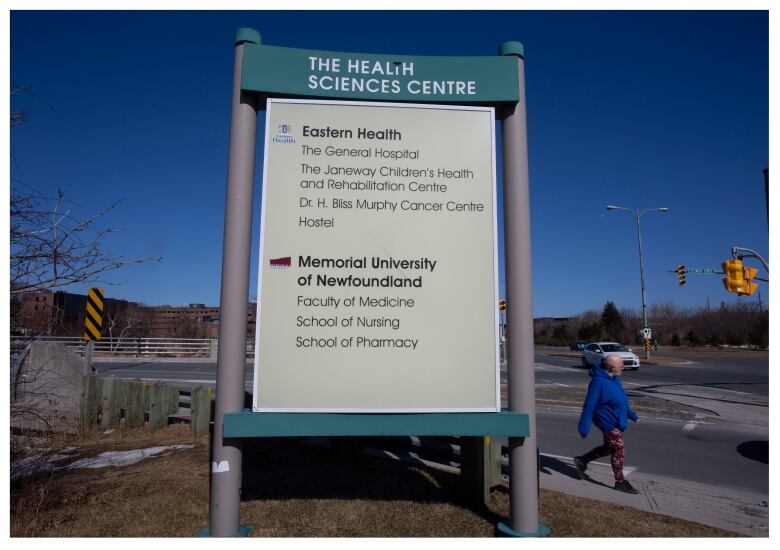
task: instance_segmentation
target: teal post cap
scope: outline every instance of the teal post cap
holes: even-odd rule
[[[551,529],[546,525],[540,522],[537,531],[533,532],[518,532],[513,529],[505,522],[500,522],[497,526],[497,533],[498,537],[512,537],[523,538],[546,537],[551,535]]]
[[[499,52],[499,56],[511,56],[524,57],[524,47],[521,42],[513,41],[508,41],[500,45]]]
[[[261,37],[260,33],[256,30],[251,28],[239,28],[236,33],[235,44],[248,43],[261,44]]]

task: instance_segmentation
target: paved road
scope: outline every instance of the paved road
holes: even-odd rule
[[[627,473],[640,469],[643,474],[651,474],[755,492],[768,495],[768,428],[763,427],[707,422],[690,423],[642,417],[639,423],[631,423],[625,434]],[[602,443],[600,432],[594,428],[588,438],[583,441],[576,430],[579,413],[575,410],[539,410],[537,414],[538,444],[541,452],[558,457],[574,457]],[[609,458],[599,460],[605,470],[609,472]]]
[[[769,396],[769,364],[767,355],[763,353],[757,356],[741,354],[730,357],[714,357],[704,354],[687,356],[695,360],[673,365],[642,365],[637,371],[624,371],[623,376],[624,385],[629,389],[641,387],[646,388],[657,388],[678,385],[690,385],[752,395]],[[535,355],[537,385],[553,385],[557,384],[577,386],[588,383],[587,370],[582,368],[579,357],[562,356],[566,351],[551,349],[538,349]]]
[[[646,473],[768,494],[768,427],[706,420],[694,423],[645,418],[626,432],[627,455],[626,460],[629,471],[640,470]],[[629,389],[645,391],[672,386],[695,387],[700,390],[714,392],[738,403],[743,399],[768,396],[768,361],[765,357],[751,360],[705,357],[697,361],[674,366],[644,365],[637,371],[624,372],[624,384]],[[95,362],[100,374],[132,379],[164,380],[181,389],[190,389],[197,386],[214,386],[216,364],[203,362],[128,362]],[[538,441],[542,453],[554,456],[571,457],[599,443],[599,434],[593,433],[584,442],[576,432],[578,411],[574,409],[542,409],[537,412]],[[585,387],[589,379],[586,371],[580,367],[578,358],[559,356],[561,350],[536,349],[536,386],[568,386]],[[248,362],[245,378],[247,392],[252,390],[253,366]]]
[[[711,416],[696,422],[681,422],[669,419],[642,418],[639,424],[631,424],[625,435],[628,470],[755,492],[768,496],[768,445],[769,437],[767,423],[757,424],[719,421]],[[688,362],[672,365],[643,365],[636,371],[624,371],[623,382],[627,389],[650,396],[661,392],[689,394],[712,398],[700,401],[707,409],[715,402],[739,407],[745,403],[753,415],[756,409],[767,411],[756,402],[768,405],[768,359],[766,354],[739,354],[720,356],[693,353],[679,358]],[[545,409],[537,411],[538,444],[542,453],[564,457],[575,456],[600,443],[600,433],[592,433],[583,441],[575,430],[579,412],[575,409]],[[562,356],[566,350],[537,348],[535,357],[537,386],[585,387],[590,378],[577,357]],[[608,460],[603,460],[604,468],[609,469]]]
[[[760,357],[732,359],[702,355],[697,357],[698,361],[675,365],[645,365],[636,371],[624,371],[623,379],[627,388],[679,385],[694,385],[750,394],[768,396],[768,360],[765,354]],[[144,378],[152,380],[166,380],[183,389],[189,389],[199,385],[214,386],[216,377],[216,364],[207,362],[153,362],[145,361],[105,362],[95,361],[95,367],[104,375],[113,375],[123,378]],[[535,354],[537,386],[552,385],[577,386],[586,385],[588,381],[587,371],[581,368],[579,358],[562,356],[564,349],[538,348]],[[253,375],[253,363],[247,363],[246,380],[250,389]],[[506,382],[505,372],[501,372],[501,381]]]

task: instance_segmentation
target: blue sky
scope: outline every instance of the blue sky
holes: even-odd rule
[[[628,212],[606,212],[606,203],[635,208],[669,207],[668,214],[650,213],[641,218],[648,305],[669,302],[690,307],[736,302],[736,296],[726,293],[718,276],[690,275],[683,289],[669,270],[682,263],[691,268],[718,268],[733,245],[752,248],[768,258],[768,229],[762,170],[768,166],[768,14],[764,11],[740,12],[542,12],[70,12],[11,12],[11,82],[35,92],[14,94],[11,109],[27,109],[30,121],[11,132],[11,176],[45,193],[63,186],[84,216],[120,198],[127,198],[105,222],[123,230],[105,243],[107,249],[125,257],[162,256],[164,261],[129,267],[106,278],[106,296],[153,304],[218,303],[234,33],[239,26],[257,28],[264,44],[325,50],[424,55],[494,55],[502,42],[515,39],[525,44],[535,316],[564,316],[600,308],[610,299],[620,308],[640,309],[640,293],[636,225]],[[255,295],[261,171],[257,164],[250,295]],[[761,284],[762,301],[768,302],[767,284]],[[84,294],[88,284],[67,289]],[[262,139],[258,139],[258,160],[262,160]]]

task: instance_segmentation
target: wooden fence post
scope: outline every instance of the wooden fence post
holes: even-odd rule
[[[198,387],[192,390],[191,395],[191,429],[193,436],[197,437],[209,433],[209,429],[211,418],[213,391],[211,388]]]
[[[150,387],[149,398],[149,421],[147,425],[148,431],[153,432],[166,426],[168,422],[169,408],[169,388],[164,384],[160,383],[156,383]]]
[[[103,380],[102,403],[102,411],[100,425],[101,429],[105,429],[118,427],[121,413],[120,408],[120,388],[122,381],[114,377]]]
[[[97,376],[87,374],[84,378],[84,382],[80,408],[80,414],[79,429],[83,431],[93,429],[97,424],[102,401],[102,380]]]
[[[144,384],[136,380],[127,383],[127,405],[125,421],[126,428],[135,428],[142,427],[144,423],[144,418],[145,408],[143,402],[143,392]]]
[[[179,409],[180,395],[180,391],[176,388],[166,386],[168,395],[167,396],[167,401],[168,407],[167,411],[168,415],[173,415],[177,414]]]

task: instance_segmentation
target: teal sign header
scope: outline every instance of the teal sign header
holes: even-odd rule
[[[469,57],[403,56],[309,50],[269,46],[245,41],[243,55],[242,90],[284,97],[307,97],[428,103],[426,102],[485,105],[515,102],[519,101],[517,55]]]

